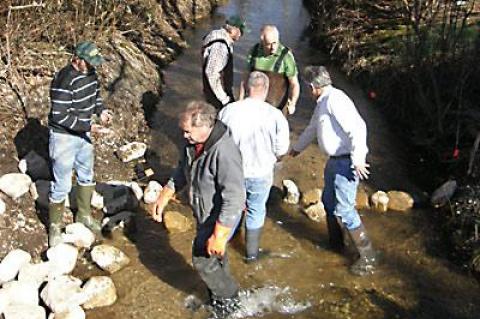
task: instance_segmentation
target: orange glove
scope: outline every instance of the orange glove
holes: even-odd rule
[[[167,205],[170,200],[173,196],[175,192],[171,188],[167,187],[163,187],[158,196],[157,200],[152,209],[151,214],[154,220],[158,222],[162,222],[163,218],[163,211]]]
[[[226,227],[217,222],[213,233],[207,242],[207,252],[210,256],[215,255],[223,256],[225,252],[227,242],[229,238],[231,231],[231,227]]]

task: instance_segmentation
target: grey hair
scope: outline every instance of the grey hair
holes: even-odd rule
[[[331,78],[329,73],[325,67],[323,66],[315,66],[311,65],[313,66],[307,66],[304,70],[304,77],[307,82],[311,84],[316,88],[321,88],[329,85],[332,84]]]
[[[209,103],[202,101],[192,101],[188,103],[188,104],[180,115],[180,120],[185,121],[190,120],[191,125],[195,127],[199,127],[203,126],[212,127],[215,123],[217,116],[217,109]]]
[[[268,91],[269,87],[269,79],[267,75],[265,73],[257,71],[254,71],[250,73],[247,84],[248,88],[258,87],[262,87],[265,91]]]
[[[226,23],[221,27],[224,29],[228,32],[230,33],[233,32],[233,31],[235,27],[236,26],[233,26],[227,23]]]
[[[261,37],[260,35],[261,40],[263,40],[265,36],[265,33],[271,33],[278,41],[279,37],[279,32],[276,26],[271,24],[265,24],[261,29]]]

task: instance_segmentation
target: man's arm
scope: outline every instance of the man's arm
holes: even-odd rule
[[[289,113],[289,114],[293,114],[295,111],[300,92],[300,84],[298,79],[298,75],[294,75],[296,76],[290,77],[288,78],[289,84],[289,98],[287,102],[287,109]]]
[[[205,70],[205,74],[211,89],[219,101],[224,105],[228,104],[230,102],[230,98],[227,94],[222,84],[221,71],[224,69],[228,62],[229,54],[229,50],[226,44],[221,42],[216,42],[211,45],[207,59]]]
[[[317,135],[317,129],[319,118],[319,106],[317,105],[308,126],[304,130],[290,152],[290,155],[295,156],[302,152],[312,141]]]

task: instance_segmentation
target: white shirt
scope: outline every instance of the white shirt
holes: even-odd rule
[[[316,107],[309,124],[305,129],[299,138],[298,142],[294,145],[293,149],[299,152],[303,151],[311,142],[316,135],[319,147],[329,156],[336,156],[350,154],[353,165],[364,165],[366,162],[366,157],[368,150],[366,142],[367,136],[366,124],[358,112],[352,100],[342,91],[330,85],[324,88],[322,95],[318,98]]]
[[[278,157],[287,153],[289,146],[289,126],[287,120],[280,110],[261,100],[248,97],[246,99],[232,103],[228,105],[220,111],[218,118],[228,126],[232,133],[233,138],[240,150],[242,155],[244,174],[245,178],[255,178],[270,177],[273,173],[273,169]]]

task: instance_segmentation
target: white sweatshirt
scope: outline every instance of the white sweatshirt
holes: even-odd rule
[[[238,146],[242,155],[244,174],[245,178],[257,178],[270,177],[273,173],[273,169],[278,157],[287,153],[289,146],[289,126],[286,119],[280,110],[263,101],[249,97],[243,100],[232,103],[228,105],[220,111],[218,118],[228,126],[232,133],[234,141]]]
[[[330,85],[324,88],[323,94],[318,98],[316,107],[309,124],[305,129],[292,149],[299,152],[303,151],[311,142],[316,135],[319,147],[329,156],[337,156],[350,154],[353,165],[364,165],[366,162],[366,157],[368,150],[366,142],[367,136],[366,124],[358,112],[352,100],[342,91]]]

